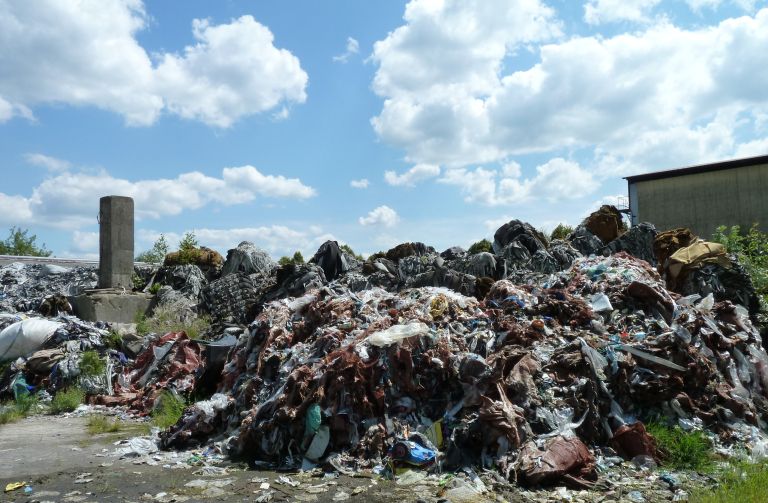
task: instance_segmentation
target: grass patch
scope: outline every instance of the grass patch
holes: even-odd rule
[[[79,368],[82,375],[87,376],[98,376],[103,375],[106,369],[106,364],[102,358],[93,350],[89,350],[82,353]]]
[[[154,426],[157,426],[165,429],[175,424],[181,418],[184,408],[184,403],[168,391],[162,391],[158,398],[152,413],[152,422]]]
[[[112,349],[120,350],[122,342],[122,336],[111,330],[104,338],[104,342]]]
[[[179,313],[171,306],[158,306],[155,310],[152,317],[148,318],[143,314],[137,313],[136,323],[138,334],[156,333],[163,334],[185,331],[190,338],[199,338],[201,333],[208,329],[211,324],[210,316],[202,315],[195,317],[189,317],[179,316]]]
[[[145,314],[140,310],[138,310],[135,315],[136,331],[139,335],[145,335],[149,332],[147,322],[147,318]]]
[[[656,422],[650,422],[646,427],[648,432],[657,439],[662,455],[663,462],[677,469],[690,469],[698,471],[708,471],[713,468],[713,460],[710,451],[712,442],[705,436],[703,431],[686,432],[677,426],[672,427]]]
[[[58,414],[68,412],[73,412],[77,407],[83,403],[84,397],[84,392],[78,389],[69,389],[71,390],[57,392],[52,401],[50,411],[53,414]]]
[[[37,395],[31,394],[18,397],[15,401],[4,404],[2,412],[0,412],[0,424],[6,424],[28,416],[36,412],[39,405],[39,400]]]
[[[120,431],[122,426],[119,420],[115,419],[99,414],[90,417],[87,426],[88,431],[91,435],[107,433],[116,433]]]
[[[754,464],[743,462],[732,464],[721,472],[716,473],[717,484],[713,487],[700,487],[692,489],[689,501],[700,503],[754,503],[767,501],[766,488],[768,488],[768,464],[764,462]]]

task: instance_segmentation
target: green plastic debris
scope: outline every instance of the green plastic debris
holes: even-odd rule
[[[305,420],[305,435],[314,435],[318,432],[321,422],[321,410],[320,405],[316,403],[311,406],[307,412]]]

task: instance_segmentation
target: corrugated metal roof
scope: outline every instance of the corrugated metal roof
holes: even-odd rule
[[[672,169],[659,171],[624,177],[629,183],[633,183],[696,174],[744,167],[764,164],[768,164],[768,155],[759,156],[746,158],[722,161],[711,163]]]

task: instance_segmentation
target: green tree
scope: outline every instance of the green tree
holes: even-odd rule
[[[293,256],[293,259],[286,256],[281,257],[278,261],[278,265],[287,265],[291,264],[292,265],[304,264],[305,262],[303,257],[300,251],[296,251]]]
[[[491,252],[492,248],[492,244],[488,240],[484,238],[484,239],[471,245],[468,251],[469,254],[475,254],[483,252]]]
[[[52,251],[46,250],[44,242],[39,248],[35,243],[36,239],[36,235],[28,236],[28,229],[23,230],[14,226],[10,231],[9,237],[4,241],[0,243],[0,255],[31,256],[44,257],[48,257],[52,255]]]
[[[143,262],[153,264],[157,264],[162,263],[169,250],[169,246],[163,234],[161,234],[160,238],[158,238],[151,249],[138,254],[135,258],[135,262]]]
[[[573,231],[573,227],[566,224],[560,223],[552,232],[549,237],[550,240],[559,239],[565,239],[567,235]]]
[[[180,241],[179,246],[179,251],[191,251],[199,246],[199,242],[196,237],[194,229],[186,232]]]
[[[346,251],[352,255],[358,260],[362,261],[366,261],[365,260],[362,256],[363,255],[357,255],[351,248],[348,244],[342,244],[339,248],[345,251]]]

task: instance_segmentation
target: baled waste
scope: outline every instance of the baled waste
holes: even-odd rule
[[[213,449],[216,454],[244,456],[263,468],[397,475],[404,484],[426,477],[462,473],[448,488],[457,498],[478,496],[493,486],[566,486],[579,490],[612,486],[603,475],[631,467],[642,471],[666,462],[664,449],[644,428],[650,419],[676,425],[686,431],[706,430],[716,452],[728,458],[743,448],[757,457],[765,452],[768,414],[768,358],[755,322],[759,304],[748,274],[719,244],[703,242],[683,229],[660,234],[647,223],[623,232],[620,212],[606,206],[585,220],[564,240],[550,241],[528,224],[513,219],[495,233],[492,251],[472,255],[457,246],[440,253],[422,243],[407,243],[362,262],[332,242],[324,243],[309,263],[280,266],[254,244],[242,243],[222,262],[211,253],[204,272],[196,264],[170,265],[145,273],[148,288],[160,282],[163,302],[181,307],[179,317],[211,316],[214,322],[201,338],[191,339],[185,332],[135,335],[130,327],[108,327],[125,332],[121,348],[106,348],[107,327],[83,322],[62,311],[46,319],[32,319],[32,312],[3,314],[0,353],[15,361],[4,375],[3,390],[12,390],[19,379],[54,392],[64,379],[77,380],[77,360],[85,349],[95,349],[110,363],[103,375],[78,379],[87,387],[89,404],[124,407],[137,416],[150,415],[161,392],[208,397],[186,407],[178,423],[144,440],[159,449]],[[35,273],[14,264],[0,271],[13,291],[23,292],[13,280]],[[680,491],[680,484],[668,484],[667,491]],[[148,454],[151,447],[129,446]],[[3,306],[26,304],[20,298]]]

